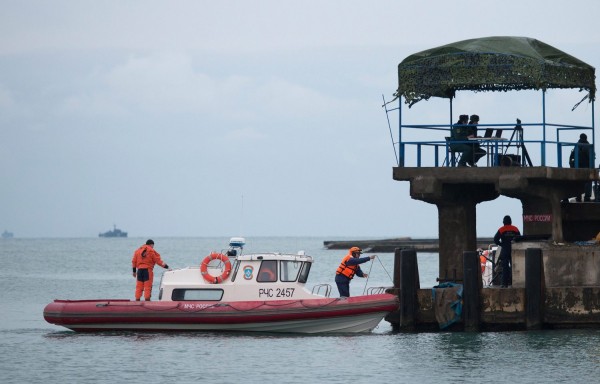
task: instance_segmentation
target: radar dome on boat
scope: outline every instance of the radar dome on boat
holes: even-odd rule
[[[230,239],[229,246],[232,247],[238,247],[243,248],[245,244],[245,238],[241,237],[233,237]]]

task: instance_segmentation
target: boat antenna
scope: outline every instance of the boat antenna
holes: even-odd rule
[[[387,121],[390,134],[392,142],[394,154],[396,161],[397,164],[399,164],[398,156],[396,152],[396,148],[394,143],[394,139],[392,131],[389,117],[389,113],[395,109],[389,110],[387,108],[387,104],[391,103],[393,101],[397,99],[395,97],[395,99],[391,101],[386,103],[384,94],[383,96],[382,94],[383,101],[384,103],[382,107],[384,107],[386,114]]]
[[[240,227],[240,233],[239,231],[240,236],[243,236],[243,229],[244,211],[244,197],[242,193],[241,198],[241,210]]]

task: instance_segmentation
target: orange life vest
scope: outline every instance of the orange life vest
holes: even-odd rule
[[[350,258],[352,258],[352,254],[348,254],[343,258],[341,263],[339,267],[337,268],[336,273],[337,274],[341,274],[351,279],[353,278],[358,268],[358,265],[348,265],[347,263]]]

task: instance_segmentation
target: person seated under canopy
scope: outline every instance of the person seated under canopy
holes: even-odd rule
[[[479,159],[487,153],[480,147],[479,143],[468,143],[469,138],[473,138],[477,137],[477,125],[479,121],[479,115],[472,115],[469,122],[469,115],[460,115],[458,122],[452,126],[451,133],[451,141],[456,142],[450,144],[450,147],[453,152],[459,152],[462,154],[458,164],[459,167],[464,167],[468,165],[472,167],[476,167],[476,164]]]

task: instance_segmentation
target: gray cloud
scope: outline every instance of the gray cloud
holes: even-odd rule
[[[176,235],[180,236],[237,235],[242,227],[245,235],[437,236],[435,207],[409,199],[408,185],[390,180],[394,157],[380,95],[390,98],[396,87],[396,65],[409,54],[453,41],[487,35],[526,35],[550,43],[594,65],[598,63],[597,36],[588,32],[600,9],[600,2],[532,1],[513,6],[472,1],[410,3],[390,1],[369,3],[355,1],[259,2],[232,1],[212,2],[182,1],[176,4],[159,1],[99,2],[27,1],[5,2],[0,18],[0,163],[0,225],[20,236],[94,236],[116,223],[133,236]],[[455,101],[455,110],[476,111],[487,121],[529,117],[537,119],[538,95],[506,100],[499,95],[462,94]],[[509,198],[481,205],[478,234],[493,234],[505,212],[518,213],[521,207]],[[415,106],[406,117],[416,123],[448,120],[446,102],[433,101]],[[551,95],[552,102],[569,108],[579,100],[577,94]],[[569,28],[548,28],[560,24]]]

